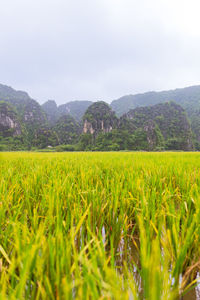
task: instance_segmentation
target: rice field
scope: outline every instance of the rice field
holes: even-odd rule
[[[153,299],[199,299],[200,245],[200,153],[116,153],[0,153],[0,299],[137,299]]]

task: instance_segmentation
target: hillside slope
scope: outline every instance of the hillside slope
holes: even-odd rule
[[[25,147],[25,148],[29,149],[34,146],[37,147],[44,147],[49,144],[56,144],[56,137],[49,127],[46,116],[38,102],[30,98],[30,96],[25,92],[17,91],[10,87],[0,84],[0,100],[9,105],[10,109],[14,111],[19,122],[21,127],[23,127],[23,142],[21,146]],[[7,149],[13,149],[13,141],[14,140],[10,139],[9,148]],[[1,114],[3,109],[1,106],[0,110]],[[9,117],[8,113],[6,117]],[[1,117],[2,122],[3,118]],[[10,128],[11,130],[11,123]]]
[[[172,102],[146,107],[142,107],[131,110],[118,119],[115,114],[107,104],[103,102],[97,102],[90,106],[83,117],[83,134],[81,137],[81,145],[82,149],[93,150],[145,150],[149,151],[160,150],[184,150],[186,151],[193,150],[192,131],[185,112],[181,106]]]
[[[111,106],[118,116],[120,116],[132,109],[143,106],[148,106],[169,101],[173,101],[177,103],[183,107],[190,115],[192,111],[200,109],[200,85],[194,86],[183,88],[173,90],[157,92],[148,92],[140,94],[130,95],[124,96],[116,100],[112,101]]]
[[[133,101],[130,95],[124,102],[137,107],[128,111],[119,118],[112,109],[113,102],[111,106],[102,101],[97,102],[85,101],[73,101],[63,105],[57,106],[56,102],[52,100],[48,101],[41,106],[25,92],[17,91],[7,86],[0,85],[0,148],[4,150],[39,149],[47,147],[51,148],[58,145],[73,145],[73,149],[80,150],[144,150],[152,151],[157,150],[196,150],[200,149],[200,116],[199,99],[200,87],[193,87],[174,91],[155,93],[153,92],[140,95],[139,99]],[[176,102],[171,102],[163,103],[165,98],[172,98],[172,95],[176,96]],[[121,100],[113,103],[123,103],[123,110],[128,108]],[[161,98],[161,103],[152,105],[153,102],[160,101]],[[177,102],[181,102],[185,109],[181,106]],[[70,146],[64,149],[72,149]],[[187,115],[190,119],[189,123]],[[140,107],[137,106],[142,103]]]
[[[120,127],[124,129],[128,129],[130,133],[134,134],[136,139],[135,142],[141,144],[138,142],[143,140],[143,142],[149,150],[154,150],[160,148],[167,150],[183,150],[188,151],[193,149],[192,134],[191,127],[189,123],[185,112],[183,108],[179,105],[173,102],[169,102],[147,107],[139,107],[135,109],[131,110],[120,118]],[[138,149],[142,147],[140,146]]]
[[[54,100],[49,100],[43,104],[42,107],[42,108],[44,111],[50,124],[55,124],[56,120],[57,122],[59,118],[63,116],[68,115],[72,116],[76,121],[80,122],[84,114],[87,109],[93,102],[89,101],[84,101],[86,100],[80,101],[72,101],[62,105],[58,106]]]

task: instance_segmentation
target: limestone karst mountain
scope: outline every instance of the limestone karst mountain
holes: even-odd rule
[[[60,145],[74,145],[66,149],[83,150],[146,150],[150,151],[165,150],[200,150],[200,86],[157,93],[153,92],[132,96],[125,97],[111,103],[110,105],[102,101],[95,102],[87,101],[74,101],[58,106],[54,100],[49,100],[42,105],[32,98],[25,92],[15,90],[9,86],[0,85],[0,150],[7,150],[39,149],[49,147],[54,147]],[[119,117],[124,111],[125,113]]]

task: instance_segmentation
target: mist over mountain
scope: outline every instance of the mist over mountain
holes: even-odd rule
[[[57,106],[56,102],[53,100],[49,100],[42,105],[42,109],[44,110],[49,121],[49,122],[53,124],[56,121],[62,116],[66,115],[70,115],[78,121],[80,121],[87,108],[94,102],[85,100],[81,101],[73,101]]]
[[[56,101],[50,99],[41,106],[37,101],[33,99],[25,92],[21,91],[17,91],[10,87],[0,84],[0,149],[4,150],[39,149],[47,147],[57,147],[65,145],[65,149],[80,150],[187,150],[200,150],[200,86],[195,86],[179,89],[160,92],[149,92],[142,94],[131,95],[122,97],[112,101],[110,105],[102,101],[94,102],[85,100],[83,101],[73,101],[57,106]]]
[[[156,92],[153,91],[140,94],[130,95],[124,96],[118,99],[111,102],[111,106],[118,116],[120,116],[130,110],[140,106],[147,106],[165,102],[173,100],[175,102],[179,104],[190,113],[194,109],[200,109],[200,85],[196,85],[198,86],[193,86],[189,87],[166,91]]]

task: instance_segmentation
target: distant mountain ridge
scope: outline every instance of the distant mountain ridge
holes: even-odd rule
[[[72,101],[58,106],[54,100],[49,100],[42,105],[30,97],[27,92],[16,91],[10,87],[0,84],[0,149],[13,150],[53,147],[60,145],[69,145],[66,149],[87,150],[146,150],[150,151],[155,150],[200,150],[200,86],[195,86],[187,88],[161,92],[150,92],[142,94],[125,96],[113,101],[110,105],[102,101],[95,102],[89,101]],[[168,132],[163,128],[169,128]]]
[[[173,101],[181,105],[186,111],[190,111],[195,105],[200,110],[200,85],[196,85],[198,86],[193,86],[184,88],[180,88],[172,90],[166,91],[161,91],[157,92],[153,91],[144,93],[137,94],[124,96],[118,99],[111,102],[111,106],[118,116],[120,116],[127,112],[131,109],[142,106],[147,106],[170,101]]]
[[[56,102],[53,100],[49,100],[43,104],[42,105],[42,109],[45,111],[47,118],[51,124],[53,124],[62,116],[67,115],[71,115],[76,121],[80,121],[86,110],[86,109],[94,102],[85,100],[79,101],[73,101],[57,106]]]
[[[89,150],[124,150],[128,149],[135,150],[146,150],[150,151],[165,150],[183,150],[188,151],[193,150],[193,144],[191,127],[188,121],[184,109],[179,105],[173,102],[168,102],[146,107],[139,107],[129,111],[128,113],[119,118],[117,118],[115,114],[111,109],[107,103],[103,102],[97,102],[91,105],[86,112],[83,118],[84,124],[83,129],[84,135],[82,137],[83,150],[85,147]]]
[[[132,109],[143,106],[149,106],[169,101],[173,101],[182,106],[185,110],[190,121],[195,141],[196,147],[198,149],[200,149],[200,85],[195,85],[197,86],[192,86],[184,88],[180,88],[172,90],[167,91],[153,92],[147,92],[142,94],[138,94],[125,96],[111,102],[112,109],[116,112],[117,116],[120,116]]]
[[[0,98],[4,98],[4,100],[10,100],[12,101],[16,99],[17,100],[24,100],[31,99],[27,92],[14,90],[12,87],[6,85],[0,84]]]

